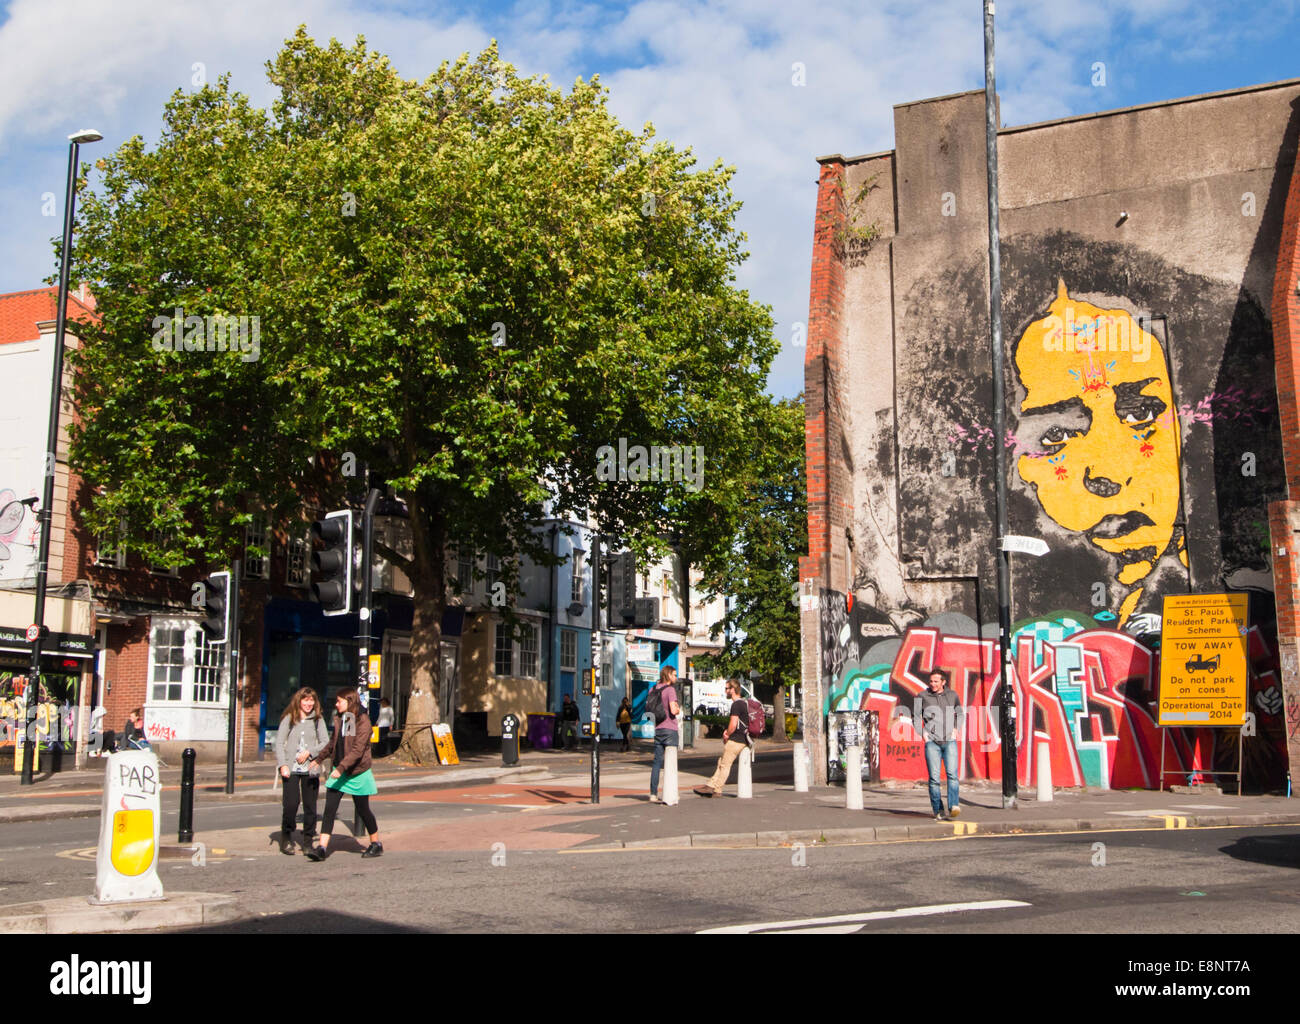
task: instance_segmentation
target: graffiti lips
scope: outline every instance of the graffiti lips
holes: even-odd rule
[[[1087,532],[1089,539],[1095,542],[1100,539],[1111,540],[1123,537],[1143,527],[1154,526],[1154,521],[1144,513],[1135,511],[1122,515],[1109,515],[1103,518],[1100,522]]]

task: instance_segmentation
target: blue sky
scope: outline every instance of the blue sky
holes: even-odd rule
[[[35,288],[54,271],[50,239],[60,231],[61,215],[43,216],[43,193],[54,192],[62,203],[67,134],[86,125],[102,130],[106,140],[83,151],[87,158],[136,134],[154,138],[165,98],[176,88],[191,88],[197,63],[210,81],[224,71],[261,106],[272,100],[262,66],[301,22],[320,40],[363,36],[409,78],[424,77],[442,61],[498,38],[503,56],[526,73],[548,74],[557,85],[600,73],[615,113],[633,128],[650,120],[661,136],[692,148],[703,165],[719,158],[738,169],[734,184],[751,255],[739,278],[754,298],[772,306],[782,347],[768,384],[773,395],[793,395],[801,389],[803,349],[792,345],[793,326],[806,320],[817,156],[837,152],[850,155],[891,149],[893,104],[983,87],[981,0],[875,2],[868,0],[701,2],[655,0],[627,3],[462,3],[325,0],[112,0],[12,0],[0,5],[0,209],[0,292]],[[1004,124],[1019,124],[1300,77],[1300,0],[1266,0],[1248,6],[1182,0],[998,0],[998,87]],[[803,64],[806,85],[792,85],[794,63]]]

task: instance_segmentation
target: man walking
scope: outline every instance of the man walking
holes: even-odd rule
[[[569,694],[564,694],[561,714],[563,744],[566,750],[574,749],[578,742],[578,728],[580,720],[580,713],[577,705]]]
[[[672,666],[666,666],[661,670],[659,683],[647,693],[646,708],[655,717],[654,747],[650,786],[650,803],[662,803],[658,793],[659,778],[668,746],[678,747],[680,706],[678,696],[675,689],[676,671]]]
[[[726,696],[732,701],[728,726],[723,735],[724,747],[714,774],[706,785],[696,787],[694,791],[700,796],[709,797],[720,795],[727,781],[732,764],[743,750],[749,749],[750,741],[748,728],[749,722],[749,710],[747,701],[743,697],[738,679],[730,679],[726,684]]]
[[[947,688],[948,677],[946,672],[936,668],[928,676],[929,689],[922,692],[919,703],[925,741],[924,749],[927,768],[929,797],[936,820],[945,820],[939,778],[941,759],[947,778],[948,800],[948,817],[959,817],[958,745],[956,737],[964,722],[964,711],[956,694]]]

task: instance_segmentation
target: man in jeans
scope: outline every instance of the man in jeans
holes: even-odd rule
[[[749,712],[748,703],[743,697],[738,680],[732,679],[726,683],[726,696],[732,701],[728,726],[723,734],[724,748],[714,774],[706,785],[697,787],[693,790],[700,796],[711,797],[720,795],[725,785],[734,761],[749,745]]]
[[[963,725],[964,711],[956,694],[947,688],[948,677],[946,672],[936,668],[928,676],[929,688],[921,694],[919,704],[925,742],[925,757],[928,773],[929,798],[937,821],[945,820],[939,779],[940,763],[942,761],[948,784],[948,817],[959,818],[958,746],[956,736]]]
[[[654,749],[650,785],[650,803],[662,803],[658,794],[659,777],[664,761],[666,748],[670,745],[674,747],[678,746],[680,706],[677,691],[675,690],[676,670],[670,666],[666,666],[661,670],[659,682],[654,689],[661,699],[664,718],[655,720]]]

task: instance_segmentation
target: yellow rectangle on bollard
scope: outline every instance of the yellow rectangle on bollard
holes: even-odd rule
[[[153,864],[155,857],[153,811],[146,809],[136,810],[121,810],[114,813],[110,860],[114,868],[123,875],[136,876],[144,873]]]

